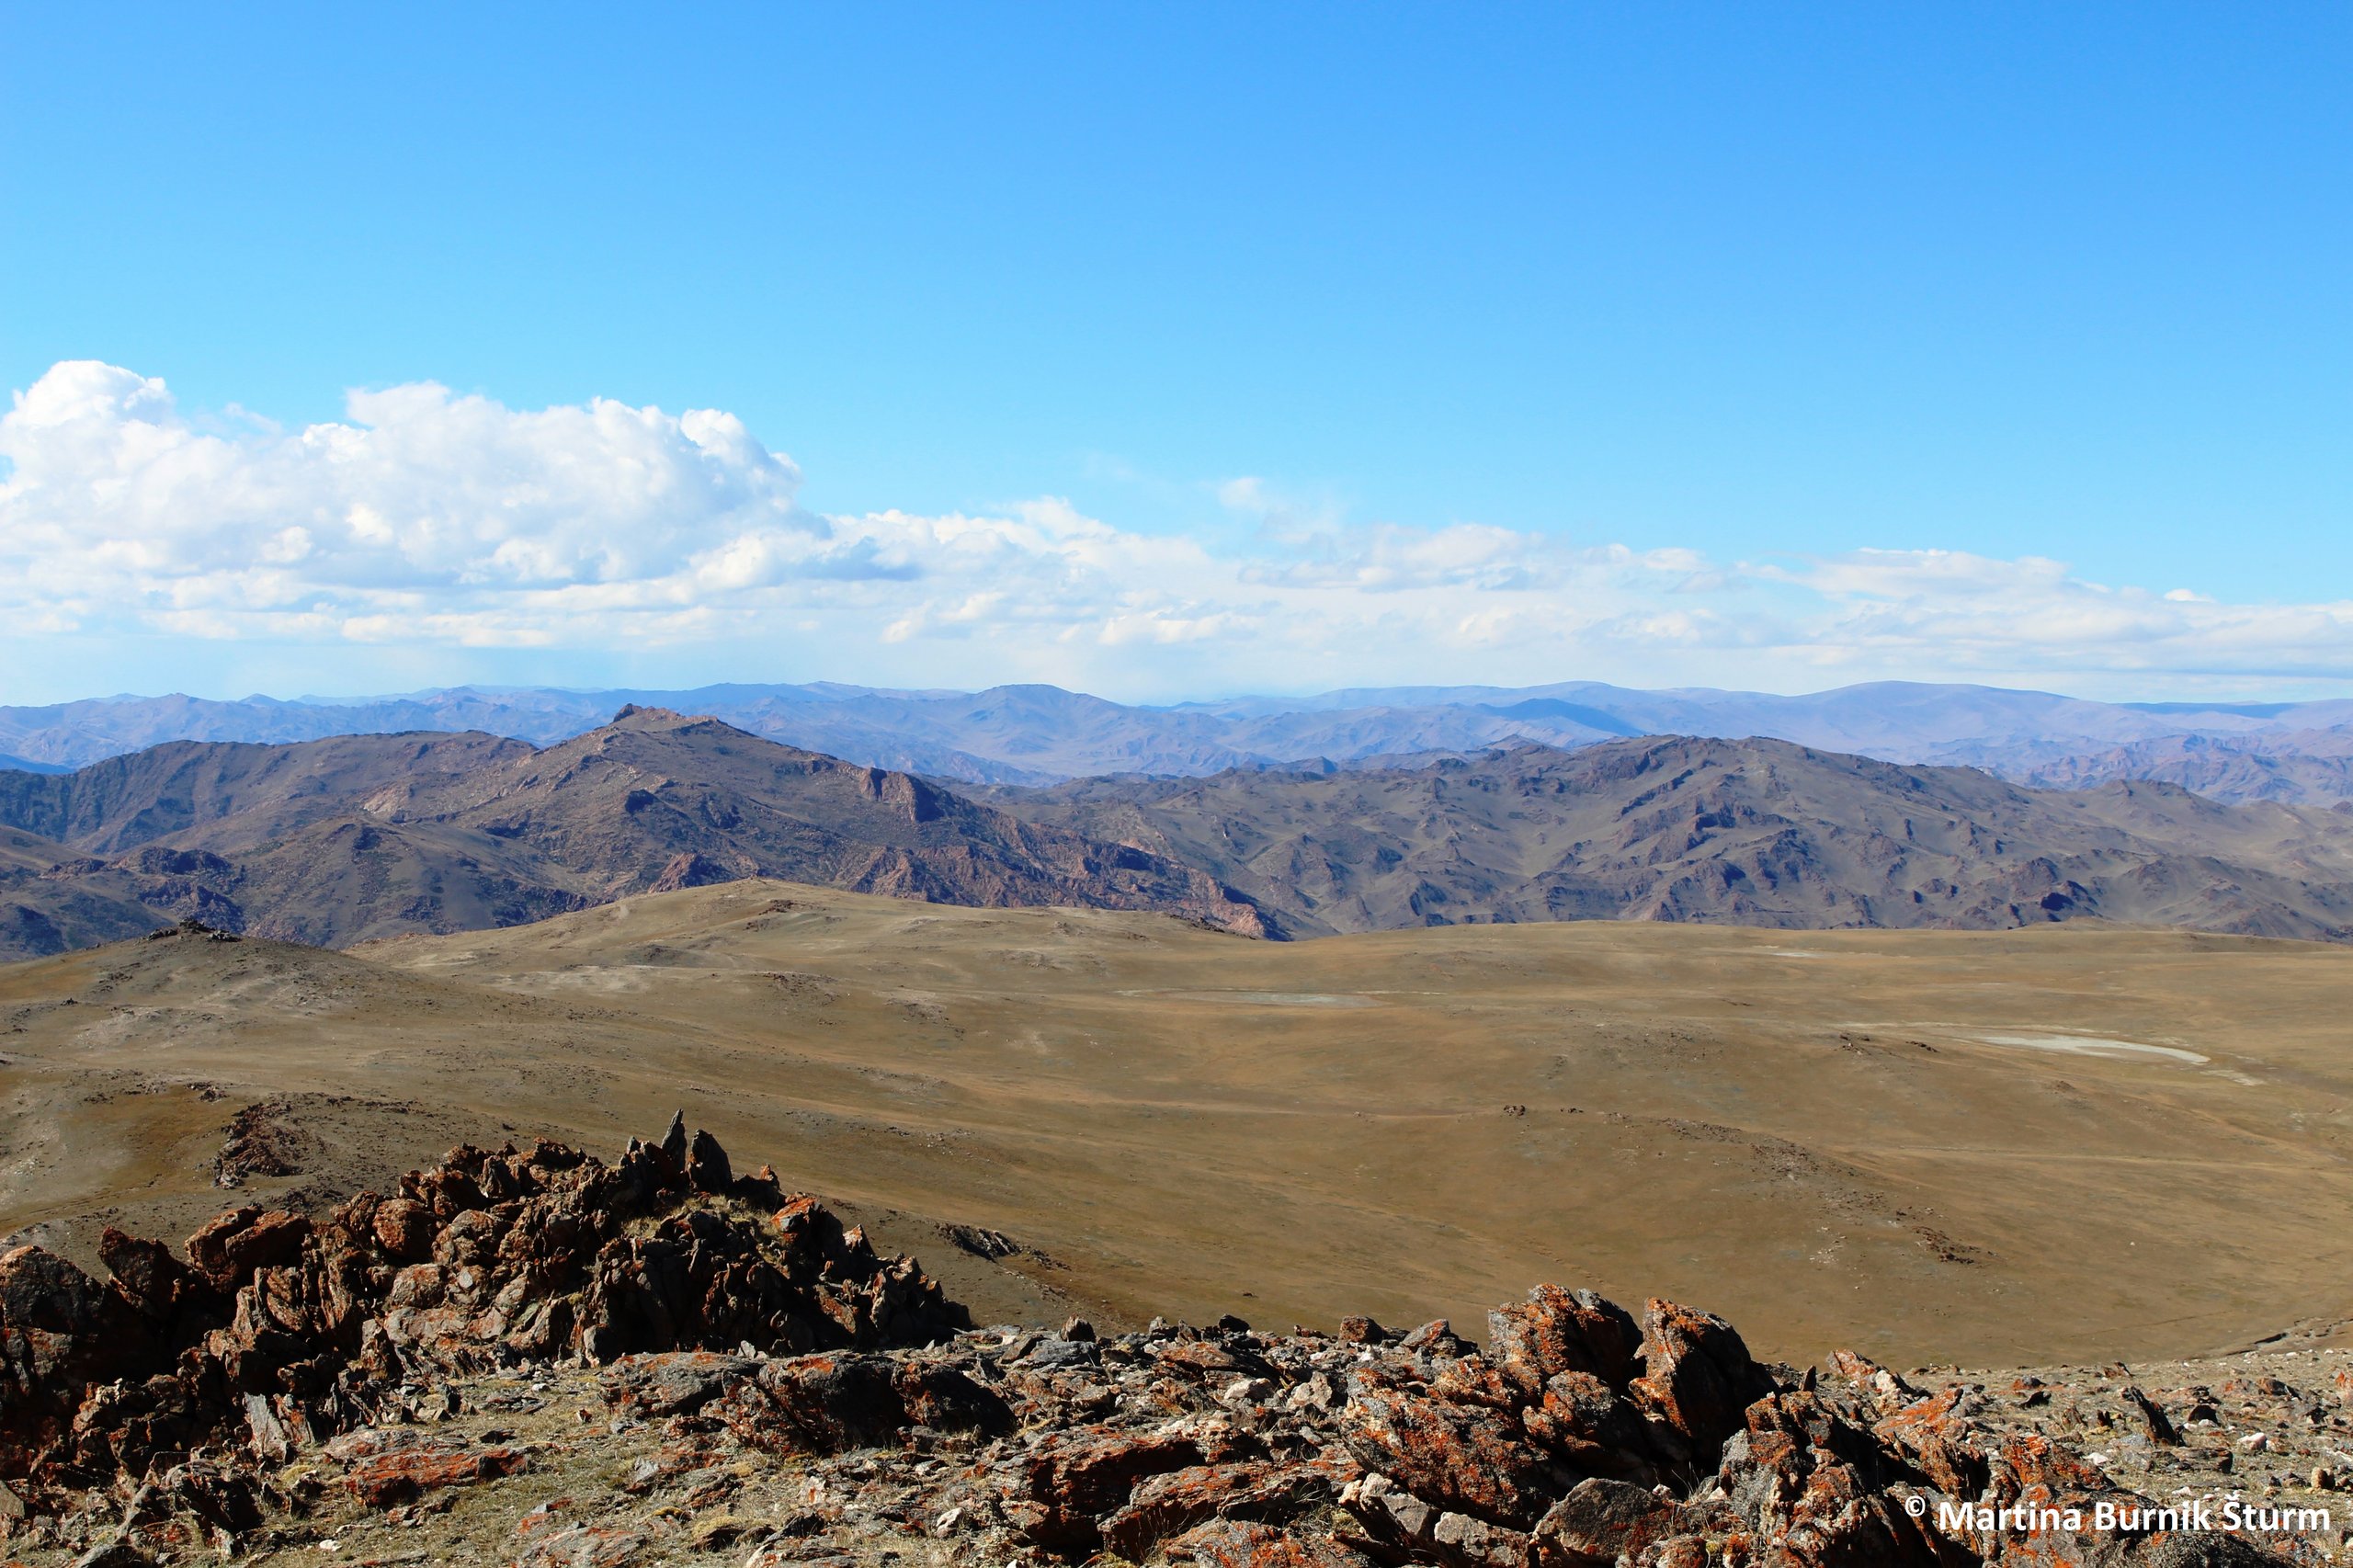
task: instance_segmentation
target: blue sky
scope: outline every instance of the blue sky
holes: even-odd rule
[[[843,679],[956,685],[1037,677],[1142,698],[1414,677],[1815,687],[1888,675],[2002,680],[2105,695],[2353,691],[2353,8],[2310,6],[996,7],[9,8],[0,12],[0,370],[20,404],[0,444],[5,702],[115,689],[358,690],[442,680]],[[686,488],[606,508],[545,475],[643,472],[644,457],[525,416],[596,403],[731,415],[756,452],[656,430]],[[369,482],[303,467],[291,443],[313,424],[374,432]],[[347,397],[421,384],[449,389],[439,413],[413,398],[360,420]],[[44,381],[72,360],[133,375]]]

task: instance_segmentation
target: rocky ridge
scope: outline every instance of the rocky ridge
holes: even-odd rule
[[[1354,1318],[1332,1333],[1260,1334],[1238,1320],[1105,1336],[1075,1318],[1058,1332],[972,1328],[911,1258],[883,1258],[813,1199],[733,1173],[717,1142],[677,1122],[609,1165],[563,1145],[460,1150],[389,1197],[358,1196],[321,1222],[244,1208],[205,1225],[182,1252],[109,1232],[105,1284],[36,1246],[0,1256],[0,1510],[12,1554],[110,1568],[153,1560],[344,1553],[367,1562],[507,1562],[540,1568],[723,1560],[745,1567],[1189,1562],[1206,1568],[1576,1568],[1597,1565],[2330,1562],[2342,1540],[2304,1516],[2196,1529],[2049,1426],[2089,1396],[2032,1380],[1923,1388],[1846,1352],[1816,1372],[1759,1363],[1722,1318],[1655,1299],[1637,1316],[1594,1293],[1544,1286],[1491,1314],[1483,1349],[1438,1322],[1402,1334]],[[2109,1392],[2097,1426],[2184,1450],[2268,1399],[2331,1441],[2345,1421],[2307,1390],[2249,1381],[2176,1416],[2136,1384]]]

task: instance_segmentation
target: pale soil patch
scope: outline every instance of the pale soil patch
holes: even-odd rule
[[[2160,1058],[2197,1065],[2208,1064],[2211,1058],[2198,1052],[2173,1047],[2111,1039],[2054,1034],[1986,1034],[1976,1037],[1982,1043],[2067,1054],[2123,1060],[2140,1057]]]

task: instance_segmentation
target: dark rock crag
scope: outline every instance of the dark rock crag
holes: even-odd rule
[[[515,1529],[519,1562],[623,1564],[666,1553],[651,1534],[710,1508],[696,1551],[753,1529],[730,1500],[774,1475],[791,1488],[745,1568],[810,1562],[1077,1563],[1098,1556],[1210,1568],[1652,1568],[2260,1563],[2295,1561],[2245,1537],[2098,1526],[2097,1509],[2154,1508],[2086,1457],[2044,1437],[2004,1431],[1966,1387],[1927,1393],[1844,1351],[1823,1376],[1759,1364],[1729,1323],[1663,1300],[1635,1314],[1594,1294],[1546,1286],[1492,1314],[1484,1349],[1438,1323],[1404,1334],[1353,1317],[1336,1333],[1257,1334],[1238,1321],[1108,1336],[1075,1318],[1060,1333],[973,1329],[910,1258],[883,1258],[813,1199],[785,1195],[768,1173],[736,1177],[717,1142],[679,1123],[608,1165],[563,1146],[458,1151],[387,1198],[362,1194],[322,1222],[242,1208],[203,1227],[180,1252],[109,1232],[104,1284],[37,1247],[0,1256],[0,1530],[85,1559],[246,1549],[333,1507],[415,1525],[459,1488],[515,1485],[554,1444],[434,1430],[430,1423],[581,1400],[573,1446],[659,1437],[599,1514],[547,1497]],[[676,1497],[632,1520],[628,1497]]]
[[[109,1228],[100,1243],[108,1283],[34,1245],[0,1255],[0,1478],[28,1504],[173,1466],[198,1449],[235,1449],[267,1460],[388,1417],[416,1387],[506,1366],[706,1348],[789,1355],[929,1344],[968,1323],[911,1258],[881,1256],[813,1199],[784,1193],[770,1172],[735,1177],[716,1141],[676,1123],[664,1144],[631,1143],[612,1165],[560,1144],[453,1151],[437,1169],[404,1176],[395,1195],[359,1194],[316,1225],[302,1216],[245,1207],[221,1215],[187,1240],[183,1256]]]

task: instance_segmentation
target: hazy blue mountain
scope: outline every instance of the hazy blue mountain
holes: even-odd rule
[[[2131,743],[2105,752],[2065,756],[2006,769],[2010,777],[2041,788],[2088,789],[2124,778],[2173,784],[2215,800],[2240,804],[2258,801],[2310,804],[2353,801],[2353,723],[2327,729],[2230,736],[2183,734]]]
[[[2353,789],[2333,737],[2353,723],[2353,700],[2283,704],[2110,703],[1975,685],[1878,682],[1795,696],[1698,688],[1640,691],[1590,681],[1521,687],[1475,686],[1349,688],[1303,697],[1252,696],[1158,706],[1123,704],[1041,684],[973,691],[898,690],[838,684],[722,684],[686,690],[456,687],[381,698],[213,700],[181,696],[103,698],[42,707],[0,708],[0,753],[32,771],[69,768],[175,740],[286,744],[350,733],[477,731],[548,746],[586,732],[628,704],[711,715],[762,737],[866,765],[985,785],[1048,785],[1073,778],[1134,774],[1179,777],[1324,762],[1345,768],[1529,743],[1566,749],[1644,734],[1771,738],[1894,762],[1973,766],[2020,782],[2095,784],[2109,778],[2160,778],[2238,797],[2329,803]],[[2226,744],[2230,761],[2182,753]]]

